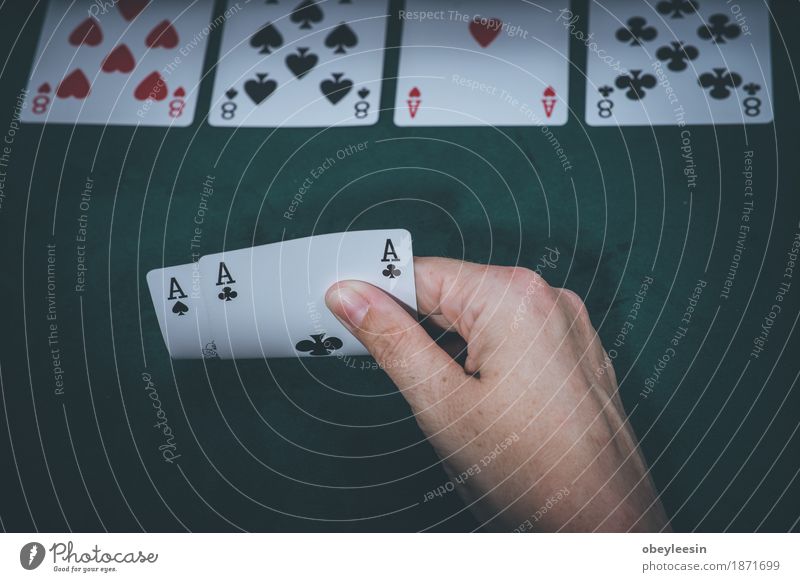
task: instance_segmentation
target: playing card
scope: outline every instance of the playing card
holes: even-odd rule
[[[525,126],[562,125],[567,122],[568,58],[568,30],[556,22],[563,0],[538,0],[534,2],[482,2],[478,0],[407,0],[405,9],[399,13],[403,28],[394,120],[397,126],[450,126],[519,125]]]
[[[200,290],[200,280],[199,266],[196,262],[190,264],[152,270],[147,275],[147,281],[163,337],[171,357],[177,359],[218,358],[217,349],[208,324],[206,308]]]
[[[113,2],[51,0],[48,6],[29,81],[26,104],[21,117],[24,122],[162,126],[185,126],[191,124],[194,116],[212,9],[213,0],[196,0],[186,3],[143,0],[117,0]]]
[[[379,286],[415,313],[416,304],[411,237],[407,230],[358,231],[309,237],[203,257],[200,261],[202,293],[206,298],[210,322],[221,358],[246,358],[343,355],[366,355],[367,351],[328,310],[323,299],[327,291],[336,281],[352,279],[364,281]]]
[[[228,11],[240,7],[228,18],[223,31],[222,47],[215,80],[209,123],[215,126],[250,127],[321,127],[375,124],[378,120],[386,28],[389,14],[386,1],[344,2],[304,0],[242,3],[230,0]]]
[[[623,0],[596,0],[590,4],[589,30],[592,41],[588,46],[586,97],[586,122],[591,125],[676,125],[764,123],[772,121],[771,70],[768,4],[762,0],[663,0],[633,2]]]

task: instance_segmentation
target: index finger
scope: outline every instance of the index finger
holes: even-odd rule
[[[491,283],[490,270],[500,268],[457,260],[437,257],[415,257],[414,267],[418,307],[421,314],[430,317],[439,327],[455,329],[465,340],[469,341],[474,325],[483,305],[481,295]]]

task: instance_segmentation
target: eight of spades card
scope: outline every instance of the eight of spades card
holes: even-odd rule
[[[589,50],[586,89],[586,122],[594,126],[641,125],[739,124],[772,122],[771,66],[768,4],[763,0],[738,0],[735,4],[725,0],[650,0],[638,2],[623,0],[596,0],[590,4],[589,31],[595,50]]]
[[[354,279],[371,283],[389,293],[410,311],[417,311],[410,232],[400,229],[356,231],[310,237],[206,256],[200,260],[201,287],[219,354],[222,359],[341,355],[366,355],[367,351],[330,312],[324,302],[326,291],[337,281]]]
[[[214,126],[241,127],[321,127],[375,124],[378,118],[388,7],[386,1],[354,2],[347,0],[275,0],[245,4],[228,18],[225,26],[214,86],[209,123]]]
[[[66,2],[53,0],[49,3],[30,77],[26,105],[22,115],[23,122],[161,126],[187,126],[193,122],[207,38],[199,32],[209,27],[213,0],[197,0],[187,4],[146,0],[118,0],[100,9],[96,2],[88,0]]]

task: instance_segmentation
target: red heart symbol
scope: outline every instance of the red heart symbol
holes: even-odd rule
[[[38,93],[50,93],[51,89],[51,87],[48,82],[44,82],[38,89]]]
[[[117,7],[125,20],[130,21],[137,17],[148,4],[149,0],[118,0]]]
[[[93,18],[89,17],[82,22],[73,30],[68,39],[69,43],[75,46],[79,46],[82,44],[86,44],[90,46],[97,46],[102,42],[103,36],[98,22]]]
[[[90,84],[87,78],[81,69],[76,69],[63,79],[57,88],[56,95],[61,98],[66,98],[71,96],[80,99],[86,98],[90,91]]]
[[[147,36],[145,42],[146,46],[153,48],[162,47],[170,49],[178,45],[178,37],[177,33],[172,25],[168,20],[164,20],[155,26]]]
[[[166,98],[168,91],[165,82],[158,72],[154,71],[142,80],[136,88],[134,92],[135,98],[141,101],[151,99],[156,101],[160,101]]]
[[[175,91],[173,95],[175,97],[184,97],[186,93],[183,87],[178,87]]]
[[[493,42],[500,32],[502,27],[502,21],[494,18],[476,18],[469,24],[469,30],[471,34],[481,47],[485,48]]]
[[[102,64],[102,70],[109,73],[116,71],[127,73],[133,70],[135,66],[135,60],[130,50],[125,44],[121,44],[113,49],[105,58]]]

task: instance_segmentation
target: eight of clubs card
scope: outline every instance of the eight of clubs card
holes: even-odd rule
[[[30,77],[25,109],[21,117],[24,122],[162,126],[187,126],[193,121],[207,38],[202,32],[209,25],[213,0],[199,0],[189,3],[125,0],[103,3],[87,0],[66,1],[52,0],[48,6]]]
[[[172,359],[194,359],[218,357],[215,343],[208,322],[205,304],[200,292],[199,266],[196,262],[186,265],[157,269],[149,271],[146,278],[163,338]]]
[[[210,322],[221,358],[241,358],[366,355],[367,351],[327,309],[324,299],[327,290],[338,281],[352,279],[368,282],[386,291],[412,312],[416,312],[416,298],[411,237],[407,230],[358,231],[310,237],[206,256],[200,260],[202,293],[206,299]]]
[[[588,53],[586,96],[586,120],[589,125],[679,125],[763,123],[773,120],[771,104],[771,66],[768,4],[762,0],[744,0],[734,3],[724,0],[651,0],[633,3],[625,0],[598,0],[590,4],[589,29],[593,42]]]
[[[394,118],[397,126],[564,125],[567,120],[568,63],[568,30],[555,21],[564,1],[544,0],[533,2],[504,2],[407,0],[405,8],[400,14],[403,30]]]
[[[228,19],[223,31],[222,46],[216,72],[209,123],[214,126],[245,127],[320,127],[358,125],[371,125],[377,122],[382,80],[385,37],[389,15],[387,1],[353,2],[301,0],[275,2],[253,2],[243,4],[230,0],[229,10],[239,7]]]

